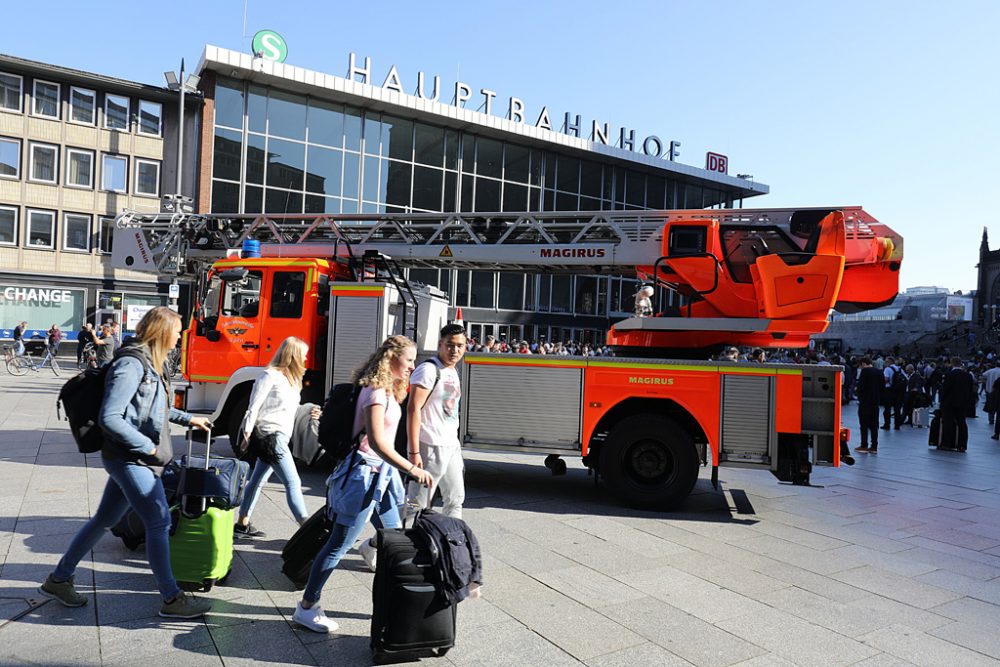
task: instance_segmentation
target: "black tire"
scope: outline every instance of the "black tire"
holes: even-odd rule
[[[612,492],[629,505],[641,509],[664,509],[679,504],[688,496],[697,480],[699,464],[697,449],[690,434],[666,416],[640,415],[624,420],[612,428],[601,449],[600,462],[600,473]]]

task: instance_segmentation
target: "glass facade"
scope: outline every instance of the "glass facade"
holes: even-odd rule
[[[733,194],[598,160],[590,160],[378,112],[296,94],[248,82],[221,78],[216,81],[211,211],[217,213],[330,213],[623,210],[712,207],[731,204]],[[564,332],[605,330],[610,322],[630,312],[637,281],[616,278],[441,269],[409,271],[411,280],[437,285],[450,294],[454,305],[473,310],[477,318],[488,310],[493,323],[478,325],[478,330],[497,335],[502,325],[510,335],[560,337]],[[575,323],[567,328],[542,324],[550,315],[570,316]],[[527,317],[533,324],[513,327],[503,322]]]

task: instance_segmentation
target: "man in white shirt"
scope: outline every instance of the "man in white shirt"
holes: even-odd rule
[[[417,367],[410,375],[410,388],[407,412],[408,457],[411,463],[424,469],[433,477],[435,483],[428,489],[421,488],[417,501],[424,507],[429,506],[437,487],[441,489],[444,515],[460,519],[465,496],[464,479],[464,466],[458,432],[461,388],[456,366],[464,356],[467,340],[464,327],[455,323],[444,326],[440,333],[437,356]]]

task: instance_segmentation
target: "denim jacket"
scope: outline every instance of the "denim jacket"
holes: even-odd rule
[[[165,466],[173,457],[169,447],[160,447],[161,431],[168,427],[167,420],[183,425],[190,425],[191,414],[173,408],[169,404],[165,383],[152,367],[147,355],[145,364],[134,356],[118,355],[107,371],[104,394],[98,421],[106,436],[102,457],[130,460],[157,467]],[[159,448],[155,456],[149,456],[154,448]]]
[[[373,500],[376,504],[388,501],[399,510],[406,502],[405,490],[397,469],[385,461],[377,472],[358,456],[351,465],[353,456],[349,456],[333,471],[328,479],[328,511],[332,520],[341,525],[352,525],[361,513],[370,506]]]

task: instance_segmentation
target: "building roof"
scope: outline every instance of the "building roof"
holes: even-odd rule
[[[207,45],[196,70],[200,75],[205,69],[233,79],[245,79],[286,90],[351,104],[364,108],[389,112],[449,127],[565,153],[578,152],[582,157],[620,164],[680,180],[727,191],[735,198],[750,197],[769,193],[769,185],[656,157],[485,113],[398,92],[393,90],[303,68],[254,57],[250,54]]]
[[[136,96],[154,101],[169,102],[176,102],[177,94],[166,87],[152,85],[27,59],[0,53],[0,70],[61,82],[102,89],[102,90]],[[186,100],[190,99],[192,103],[201,103],[200,95],[190,95]]]

